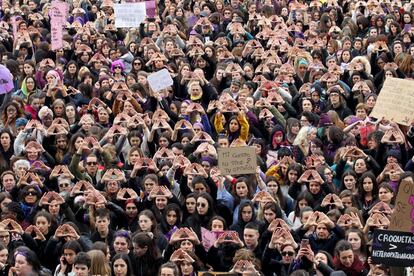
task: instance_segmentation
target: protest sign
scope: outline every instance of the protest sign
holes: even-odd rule
[[[410,232],[402,232],[398,231],[382,230],[378,229],[374,231],[372,247],[372,254],[371,254],[373,262],[377,264],[382,264],[392,266],[402,267],[413,266],[414,264],[414,234]]]
[[[167,69],[163,69],[161,70],[156,72],[152,74],[147,77],[148,82],[151,88],[154,92],[157,92],[163,89],[165,89],[173,85],[173,81],[170,74]]]
[[[408,232],[413,232],[414,228],[414,212],[413,208],[414,204],[414,183],[411,177],[407,177],[401,181],[395,203],[395,209],[391,217],[389,229]]]
[[[16,16],[13,16],[11,19],[12,26],[13,32],[13,37],[15,38],[17,37],[16,33],[17,35],[17,23]]]
[[[53,1],[50,9],[49,12],[51,24],[51,42],[52,50],[62,49],[63,45],[63,28],[66,22],[66,19],[68,11],[68,4],[64,2],[58,1]]]
[[[140,2],[136,3],[130,3],[114,4],[115,22],[115,28],[122,28],[139,27],[140,23],[144,21],[146,16],[146,6],[145,2]]]
[[[156,6],[156,1],[154,0],[150,1],[145,1],[146,9],[146,13],[148,18],[153,18],[157,15]]]
[[[247,147],[236,147],[222,148],[218,148],[218,166],[220,170],[223,175],[228,175],[251,174],[255,174],[256,172],[257,166],[256,151],[255,147]]]
[[[65,25],[69,7],[67,3],[59,1],[53,1],[51,5],[51,7],[49,11],[49,15],[52,21],[59,22],[60,22],[62,26]]]
[[[393,121],[402,125],[408,126],[414,119],[414,81],[396,78],[389,78],[387,77],[384,83],[375,105],[370,115],[372,117],[380,119],[384,117],[389,120],[393,120]]]
[[[52,50],[57,50],[63,48],[63,33],[62,26],[60,23],[54,22],[52,19],[51,21],[51,40]]]

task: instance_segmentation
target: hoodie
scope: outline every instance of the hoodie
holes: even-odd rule
[[[286,135],[284,127],[278,124],[276,125],[275,125],[271,132],[270,137],[270,148],[268,149],[275,151],[279,150],[281,147],[285,147],[289,146],[289,143],[286,138]],[[281,132],[282,134],[282,139],[279,143],[275,141],[274,140],[275,135]]]
[[[247,223],[256,221],[256,210],[253,204],[250,200],[242,200],[239,206],[238,218],[237,222],[230,226],[229,230],[237,231],[239,235],[239,237],[243,238],[243,235],[244,229]],[[242,210],[245,206],[249,206],[252,208],[252,212],[253,211],[251,220],[247,222],[244,222],[242,218],[242,212],[239,210]]]

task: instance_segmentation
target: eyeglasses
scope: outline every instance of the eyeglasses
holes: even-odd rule
[[[96,165],[99,163],[95,162],[86,162],[87,165]]]
[[[0,239],[5,239],[10,238],[10,235],[0,235]]]
[[[206,206],[206,204],[204,203],[197,203],[197,207],[200,207],[205,208]]]
[[[280,254],[283,256],[294,256],[294,252],[290,251],[285,251]]]

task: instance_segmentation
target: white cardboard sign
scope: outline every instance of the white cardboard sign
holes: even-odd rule
[[[152,74],[147,77],[148,82],[151,88],[154,92],[157,92],[163,89],[165,89],[173,85],[173,79],[172,79],[170,74],[167,69],[163,69],[159,71]]]

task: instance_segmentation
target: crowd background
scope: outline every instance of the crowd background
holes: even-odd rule
[[[412,181],[414,129],[383,118],[369,117],[386,78],[412,79],[414,71],[413,3],[403,1],[286,1],[282,0],[246,1],[163,0],[157,3],[157,15],[130,29],[115,29],[113,1],[66,0],[70,8],[63,34],[63,48],[52,52],[49,11],[50,1],[28,0],[14,1],[2,0],[1,4],[0,43],[0,77],[1,99],[0,160],[0,269],[0,275],[160,275],[164,276],[193,275],[200,271],[230,272],[246,275],[390,275],[390,268],[373,262],[370,256],[373,230],[388,228],[399,184],[404,177]],[[223,175],[217,167],[217,148],[255,146],[258,166],[255,175]],[[152,91],[147,80],[148,75],[165,68],[171,73],[174,85],[161,91]]]

